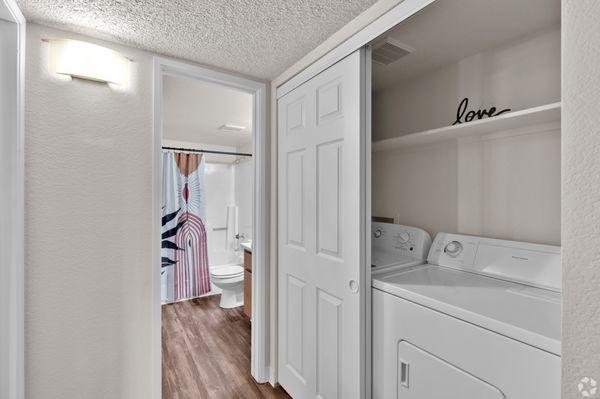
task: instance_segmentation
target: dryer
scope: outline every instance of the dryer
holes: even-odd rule
[[[374,399],[400,398],[405,399],[529,399],[533,398],[560,399],[560,343],[561,279],[559,247],[453,234],[439,233],[431,246],[427,263],[407,269],[388,269],[373,276],[372,318],[373,394]]]

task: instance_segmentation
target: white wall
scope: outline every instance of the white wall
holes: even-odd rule
[[[423,228],[432,234],[439,231],[446,231],[453,232],[457,231],[458,194],[457,149],[456,142],[445,142],[431,146],[410,148],[404,151],[390,151],[374,153],[372,157],[372,215],[393,218],[399,223]]]
[[[433,235],[441,231],[488,236],[496,238],[560,245],[560,130],[557,123],[512,131],[498,132],[477,138],[456,140],[430,145],[374,153],[372,173],[373,183],[373,216],[395,217],[398,222],[423,228]],[[454,121],[458,104],[463,97],[471,98],[469,109],[494,106],[516,110],[560,101],[560,30],[553,29],[472,56],[414,80],[400,83],[376,94],[373,104],[373,135],[375,140],[400,136],[432,128],[450,125]]]
[[[597,0],[563,0],[563,117],[562,121],[563,167],[562,193],[563,197],[563,292],[562,373],[563,399],[582,398],[576,387],[581,377],[588,376],[600,381],[600,164],[600,114],[598,110],[600,98],[600,4]]]
[[[26,98],[26,220],[25,299],[26,395],[27,399],[70,398],[108,399],[150,399],[153,385],[151,323],[152,227],[151,223],[152,59],[148,53],[29,23],[27,33]],[[48,74],[46,46],[40,39],[48,37],[66,37],[94,42],[117,50],[133,60],[131,86],[116,91],[104,84],[78,80],[65,80]]]

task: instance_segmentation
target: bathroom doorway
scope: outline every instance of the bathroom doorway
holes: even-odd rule
[[[261,392],[264,397],[286,397],[284,392],[275,390],[268,384],[267,351],[268,312],[267,303],[268,287],[266,259],[267,250],[266,221],[268,197],[265,190],[266,164],[265,109],[265,87],[263,83],[159,57],[155,59],[154,82],[153,214],[155,243],[153,297],[155,364],[155,396],[164,398],[245,396],[249,392]]]

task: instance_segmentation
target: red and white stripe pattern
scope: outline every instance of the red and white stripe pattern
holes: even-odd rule
[[[177,301],[183,299],[196,297],[211,291],[208,262],[206,230],[203,221],[196,215],[189,212],[184,212],[178,219],[178,223],[185,221],[185,222],[176,234],[175,241],[178,247],[184,249],[175,251],[174,280],[174,300]]]

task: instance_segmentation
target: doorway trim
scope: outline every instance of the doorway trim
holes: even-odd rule
[[[152,169],[152,308],[153,387],[154,399],[161,398],[162,390],[161,303],[160,259],[161,197],[161,152],[163,113],[163,79],[165,75],[191,78],[243,91],[253,95],[253,127],[254,189],[253,242],[252,305],[251,344],[251,373],[257,382],[262,383],[267,382],[269,377],[268,357],[269,343],[268,339],[269,325],[269,309],[268,296],[269,288],[268,249],[269,237],[268,232],[269,200],[267,166],[268,154],[267,141],[267,90],[266,83],[155,55],[153,75],[153,124]]]
[[[0,0],[0,19],[14,25],[10,27],[11,37],[10,51],[3,55],[1,62],[5,63],[0,70],[0,101],[0,130],[4,136],[0,141],[0,158],[8,162],[3,163],[2,185],[5,189],[0,197],[4,214],[3,219],[9,221],[1,227],[2,239],[5,244],[0,252],[0,262],[3,268],[1,272],[0,290],[3,294],[0,303],[0,397],[10,399],[24,399],[24,393],[24,226],[24,82],[26,21],[14,0]]]

